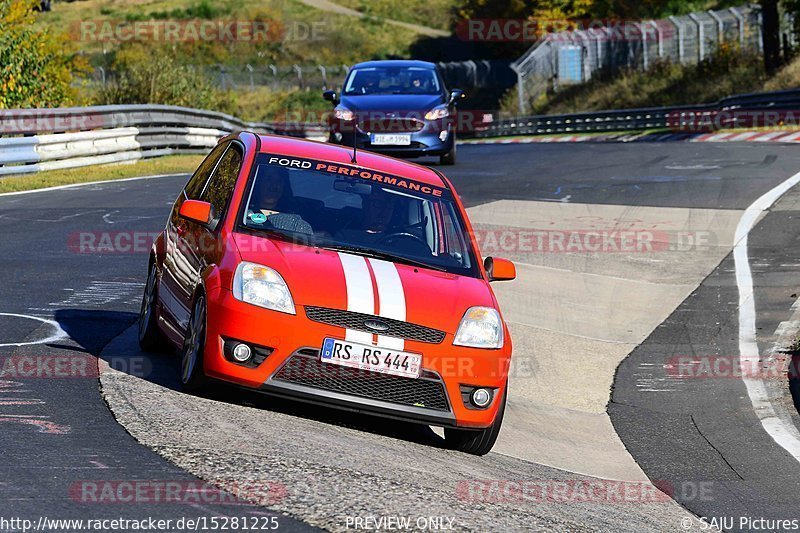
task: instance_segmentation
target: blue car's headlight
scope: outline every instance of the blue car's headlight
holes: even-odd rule
[[[449,115],[449,110],[447,105],[440,105],[432,109],[425,114],[425,120],[436,120],[448,117]]]

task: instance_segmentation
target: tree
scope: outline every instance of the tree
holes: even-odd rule
[[[781,66],[780,19],[778,9],[778,0],[761,0],[762,14],[762,27],[764,60],[765,70],[768,76],[774,75]]]
[[[66,53],[61,43],[47,31],[34,28],[35,8],[39,6],[39,2],[35,0],[0,0],[0,109],[40,107],[56,107],[69,102],[73,95],[71,87],[73,70],[81,68],[80,60]]]

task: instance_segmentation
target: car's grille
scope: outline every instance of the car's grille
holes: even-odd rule
[[[343,310],[307,306],[305,310],[308,318],[314,321],[349,329],[387,336],[435,344],[441,343],[444,339],[445,332],[412,323]],[[378,321],[387,326],[387,330],[379,331],[369,328],[364,324],[370,321]]]
[[[305,349],[294,353],[272,379],[279,381],[370,399],[396,404],[424,408],[439,411],[449,412],[449,407],[444,387],[439,377],[432,373],[427,373],[428,377],[414,379],[388,375],[321,362],[317,350]]]

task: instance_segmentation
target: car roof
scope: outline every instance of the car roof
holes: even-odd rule
[[[352,147],[342,146],[329,143],[308,140],[295,137],[263,134],[259,135],[261,142],[260,153],[267,153],[311,159],[316,159],[329,162],[350,165],[353,152]],[[361,150],[357,150],[357,166],[376,171],[412,179],[430,185],[447,188],[448,186],[437,172],[427,167],[391,157]]]
[[[436,65],[430,62],[415,60],[376,60],[374,61],[369,61],[356,64],[351,68],[355,69],[373,67],[413,67],[435,69]]]

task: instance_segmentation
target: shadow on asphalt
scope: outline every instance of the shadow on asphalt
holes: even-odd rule
[[[136,315],[132,313],[123,313],[94,310],[79,310],[70,309],[56,311],[56,319],[64,330],[87,352],[101,358],[112,368],[182,394],[179,378],[179,356],[175,353],[144,353],[135,344],[112,354],[103,351],[105,345],[131,327],[135,327]],[[399,421],[276,397],[221,382],[215,382],[203,397],[216,401],[261,409],[403,440],[439,448],[444,448],[444,441],[429,426]],[[136,335],[129,335],[131,342],[135,343]]]

